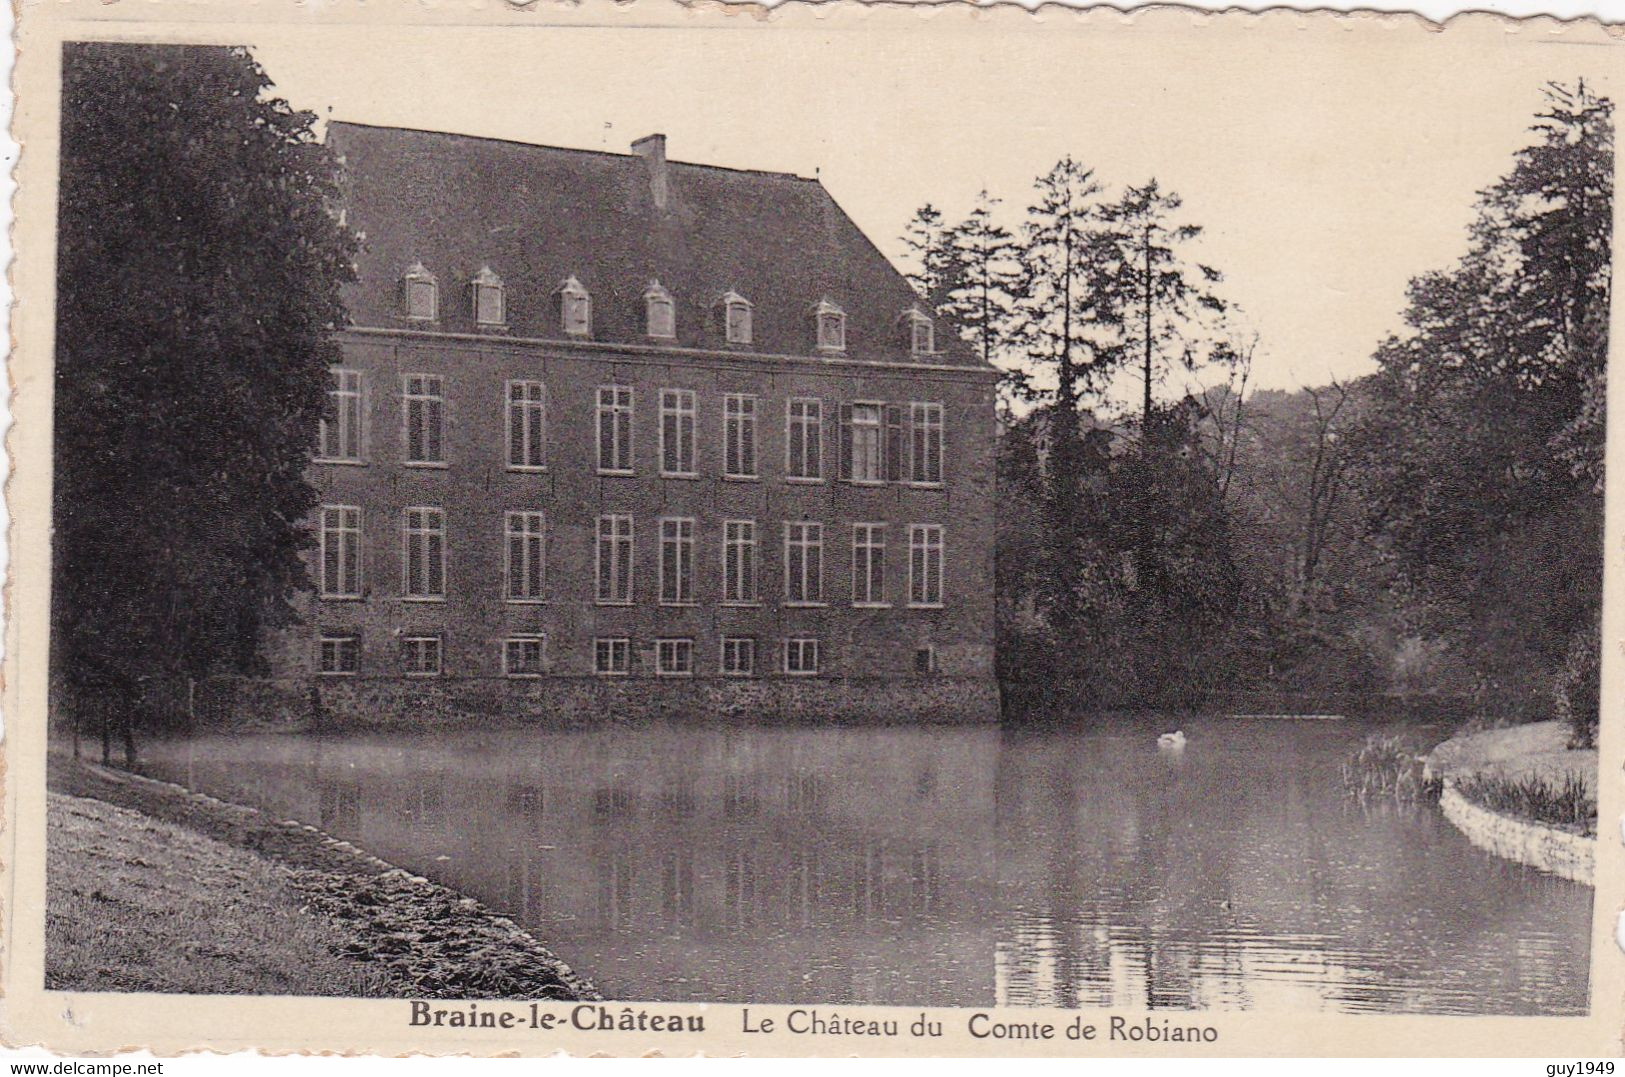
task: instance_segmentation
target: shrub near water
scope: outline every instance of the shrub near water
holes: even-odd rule
[[[1537,775],[1514,777],[1495,773],[1474,775],[1456,780],[1452,787],[1466,799],[1489,809],[1545,823],[1575,828],[1584,834],[1595,834],[1597,818],[1597,804],[1586,783],[1578,774],[1569,772],[1559,782]]]
[[[1370,797],[1390,797],[1408,801],[1421,798],[1428,790],[1422,775],[1422,765],[1415,748],[1401,737],[1387,734],[1371,734],[1353,756],[1341,766],[1345,794],[1363,799]]]

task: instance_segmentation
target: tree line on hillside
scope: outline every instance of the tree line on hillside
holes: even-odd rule
[[[1468,253],[1456,266],[1413,280],[1401,329],[1378,346],[1374,376],[1291,393],[1246,391],[1253,347],[1219,294],[1220,274],[1185,255],[1199,228],[1179,218],[1180,200],[1153,180],[1109,198],[1092,171],[1067,158],[1039,180],[1021,226],[1008,230],[985,191],[958,224],[923,206],[903,236],[919,295],[985,359],[1009,371],[1001,426],[998,585],[1000,675],[1013,685],[1042,686],[1051,703],[1186,706],[1228,691],[1272,689],[1326,697],[1349,692],[1462,695],[1482,709],[1523,717],[1572,716],[1580,742],[1595,728],[1600,611],[1603,374],[1606,354],[1613,157],[1611,104],[1582,85],[1552,84],[1510,171],[1479,194]],[[1220,369],[1225,383],[1170,400],[1158,392],[1177,370]],[[1137,378],[1138,407],[1114,412],[1106,391]]]

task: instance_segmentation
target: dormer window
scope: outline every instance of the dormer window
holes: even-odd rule
[[[837,352],[845,350],[846,314],[841,308],[826,298],[821,300],[815,309],[815,315],[817,346],[820,351]]]
[[[591,330],[591,300],[587,291],[575,277],[571,276],[563,282],[558,289],[560,321],[563,332],[570,336],[588,336]]]
[[[910,353],[917,356],[930,355],[935,352],[934,341],[934,321],[926,314],[914,306],[903,313],[900,319],[905,333]]]
[[[730,290],[719,301],[722,308],[724,333],[726,343],[736,345],[747,345],[752,343],[753,337],[752,316],[753,308],[751,303],[738,293]]]
[[[646,333],[649,337],[661,339],[675,339],[675,305],[671,295],[657,280],[652,280],[643,294],[646,310]]]
[[[500,277],[486,265],[472,280],[471,289],[474,320],[478,327],[500,327],[506,325],[504,285]]]
[[[402,304],[405,317],[417,321],[434,321],[438,315],[438,289],[436,279],[419,260],[408,269],[402,279]]]

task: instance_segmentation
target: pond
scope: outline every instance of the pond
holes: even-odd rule
[[[1182,719],[1189,746],[1177,754],[1158,750],[1153,721],[1090,722],[1056,732],[992,728],[729,727],[697,723],[556,730],[515,727],[387,734],[209,736],[146,746],[147,772],[316,826],[513,915],[614,999],[1456,1013],[1584,1013],[1587,1003],[1591,889],[1493,858],[1471,847],[1430,804],[1361,806],[1342,797],[1339,764],[1370,730],[1357,722]]]

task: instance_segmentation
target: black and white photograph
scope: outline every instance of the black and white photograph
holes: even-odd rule
[[[1388,1018],[1528,1018],[1452,1027],[1449,1050],[1592,1055],[1618,1039],[1610,908],[1594,900],[1618,825],[1599,820],[1599,731],[1621,641],[1606,634],[1604,476],[1618,58],[1578,24],[1337,25],[1338,18],[1162,15],[1148,23],[849,12],[547,13],[526,25],[221,24],[136,33],[59,18],[28,60],[52,79],[23,158],[54,180],[40,274],[18,276],[21,338],[19,431],[39,430],[38,501],[11,503],[15,526],[40,542],[7,687],[39,702],[33,758],[10,736],[9,770],[37,776],[37,827],[9,837],[40,874],[44,924],[24,963],[46,1043],[133,1043],[73,1014],[140,995],[173,1022],[263,1000],[379,1000],[401,1051],[684,1053],[706,1038],[766,1054],[1257,1051],[1275,1034],[1314,1054],[1313,1021],[1346,1018],[1337,1053],[1383,1053]]]

